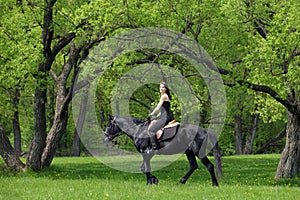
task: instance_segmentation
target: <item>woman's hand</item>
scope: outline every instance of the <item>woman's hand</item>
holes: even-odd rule
[[[153,115],[150,114],[147,118],[148,122],[149,120],[150,122]]]

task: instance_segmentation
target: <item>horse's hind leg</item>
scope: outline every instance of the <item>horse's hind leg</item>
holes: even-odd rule
[[[180,181],[180,183],[185,184],[188,179],[191,175],[198,167],[197,161],[195,156],[192,151],[188,150],[187,149],[185,153],[186,155],[190,165],[189,171],[186,174]]]
[[[218,182],[216,178],[214,170],[214,166],[206,156],[200,159],[201,161],[205,166],[208,170],[211,176],[212,180],[212,185],[214,186],[218,186]]]

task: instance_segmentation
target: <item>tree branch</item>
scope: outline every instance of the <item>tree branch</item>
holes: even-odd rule
[[[145,107],[148,109],[150,109],[150,106],[145,103],[144,102],[137,99],[133,97],[130,97],[129,99],[136,102]]]
[[[44,55],[47,59],[48,58],[52,57],[51,50],[51,46],[53,38],[54,33],[54,29],[52,28],[53,16],[53,7],[56,1],[57,0],[52,0],[50,1],[43,1],[45,2],[44,15],[44,20],[42,34],[44,50]]]
[[[255,154],[259,154],[264,153],[265,150],[273,143],[279,140],[285,136],[286,132],[286,128],[285,128],[277,134],[276,137],[271,139],[264,144],[260,149],[255,152]]]
[[[72,99],[72,95],[74,91],[73,91],[75,86],[76,78],[80,71],[80,69],[78,66],[88,55],[89,54],[89,50],[102,41],[103,41],[107,38],[104,35],[93,40],[87,44],[83,46],[76,48],[75,47],[74,43],[71,43],[71,50],[70,56],[68,62],[69,67],[66,72],[65,75],[65,80],[69,76],[71,69],[74,68],[73,76],[71,82],[69,89],[68,87],[68,92],[65,99],[64,104],[64,108],[65,110]],[[75,92],[81,89],[89,84],[89,80],[85,80],[78,83],[76,85]],[[75,95],[77,93],[76,92],[73,94]],[[96,72],[94,73],[98,73],[100,72]],[[80,55],[81,52],[81,57]]]
[[[76,34],[74,33],[69,33],[67,34],[54,46],[52,51],[51,54],[54,57],[67,45],[76,37]]]
[[[55,82],[57,83],[58,79],[58,78],[55,72],[51,69],[50,68],[50,73]]]
[[[250,89],[260,92],[263,92],[268,94],[272,97],[277,101],[280,103],[290,111],[294,113],[295,109],[295,107],[288,101],[279,97],[278,93],[271,88],[267,86],[255,84],[246,81],[240,80],[236,82],[238,82],[241,85],[243,85],[249,88]]]

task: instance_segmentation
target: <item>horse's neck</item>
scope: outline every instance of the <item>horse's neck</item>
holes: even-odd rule
[[[132,139],[136,138],[137,137],[145,137],[146,134],[147,136],[147,126],[143,125],[142,123],[140,124],[136,124],[136,120],[135,118],[125,117],[119,117],[117,121],[118,125],[124,133]]]

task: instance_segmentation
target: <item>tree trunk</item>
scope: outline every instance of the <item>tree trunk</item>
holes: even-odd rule
[[[19,104],[20,90],[18,89],[16,89],[13,100],[13,104],[14,114],[13,121],[14,139],[14,149],[17,156],[19,156],[22,150],[21,143],[21,133],[19,119],[19,113],[18,108]]]
[[[75,128],[74,133],[72,148],[72,151],[71,155],[74,156],[80,156],[81,150],[80,146],[81,142],[79,134],[77,130],[77,128]]]
[[[242,119],[240,115],[236,115],[235,118],[234,134],[235,144],[236,154],[243,154],[243,150],[242,137]]]
[[[46,144],[46,146],[42,155],[41,161],[42,165],[42,168],[49,167],[55,155],[56,150],[59,143],[63,135],[66,131],[66,129],[68,118],[68,111],[65,111],[61,113],[56,117],[53,122],[53,125],[47,137]]]
[[[51,51],[51,47],[53,39],[54,31],[52,24],[53,20],[53,8],[56,0],[50,0],[48,1],[44,1],[44,6],[42,38],[43,40],[43,50],[44,62],[40,63],[36,77],[37,83],[34,100],[34,137],[31,144],[27,160],[27,166],[36,171],[41,170],[41,157],[43,153],[45,146],[45,142],[47,134],[46,123],[46,110],[47,90],[46,79],[47,81],[49,71],[56,56],[58,51],[55,52]]]
[[[19,158],[15,153],[13,148],[2,126],[0,124],[0,154],[7,166],[12,169],[19,171],[23,171],[25,170],[25,166]]]
[[[42,29],[43,49],[44,63],[40,63],[36,78],[38,82],[35,94],[34,109],[34,137],[29,152],[27,162],[27,166],[34,170],[40,170],[45,166],[49,166],[55,153],[56,147],[62,135],[65,131],[68,115],[68,105],[71,99],[70,93],[66,94],[57,94],[56,103],[62,106],[56,106],[56,111],[50,131],[47,137],[46,124],[46,112],[47,88],[46,81],[51,70],[51,67],[56,57],[76,36],[75,32],[66,33],[64,36],[55,41],[53,24],[53,9],[57,0],[48,0],[44,1],[43,30]],[[62,92],[60,87],[61,85],[65,91],[67,86],[67,80],[72,68],[77,62],[80,57],[79,54],[81,49],[77,49],[74,52],[71,48],[67,66],[64,67],[60,77],[58,77],[53,73],[56,81],[58,93]],[[91,44],[87,46],[86,50],[92,47],[95,43],[94,39]],[[76,74],[74,71],[72,83],[75,81]],[[72,87],[69,92],[72,91]],[[47,139],[47,145],[46,142],[46,137]],[[70,47],[74,46],[74,44]]]
[[[66,98],[66,80],[61,80],[60,77],[58,81],[57,92],[56,105],[55,114],[52,127],[51,128],[48,134],[46,141],[46,146],[42,155],[41,160],[42,164],[42,168],[47,167],[49,167],[52,161],[55,154],[56,149],[63,134],[65,133],[68,119],[68,105],[65,104]]]
[[[294,113],[294,114],[288,111],[288,121],[286,131],[286,144],[284,149],[281,155],[281,158],[277,168],[276,176],[274,177],[279,178],[293,178],[295,177],[298,170],[299,165],[300,149],[300,114],[298,113]]]
[[[79,113],[79,117],[76,123],[76,127],[74,133],[74,137],[72,151],[72,156],[80,156],[80,151],[81,153],[80,146],[80,138],[83,126],[84,120],[85,122],[86,111],[86,107],[88,99],[88,95],[87,92],[85,92],[81,99],[81,101]],[[88,91],[88,88],[87,90],[84,91]]]
[[[27,160],[26,164],[27,166],[35,171],[37,171],[41,170],[41,157],[45,146],[46,134],[46,115],[45,111],[46,97],[46,91],[45,86],[41,87],[37,87],[35,94],[34,105],[34,137],[31,144],[29,151]]]
[[[298,173],[300,173],[300,155],[298,158]]]
[[[48,91],[49,91],[48,98],[49,101],[48,106],[48,110],[47,108],[49,115],[48,114],[49,118],[48,116],[49,124],[50,129],[52,127],[55,113],[55,94],[54,87],[55,89],[55,84],[52,84],[54,85],[50,87]]]
[[[254,114],[253,116],[252,114],[252,127],[249,133],[245,146],[244,150],[244,154],[250,154],[252,153],[252,149],[254,140],[258,126],[258,122],[259,116],[258,114]]]

